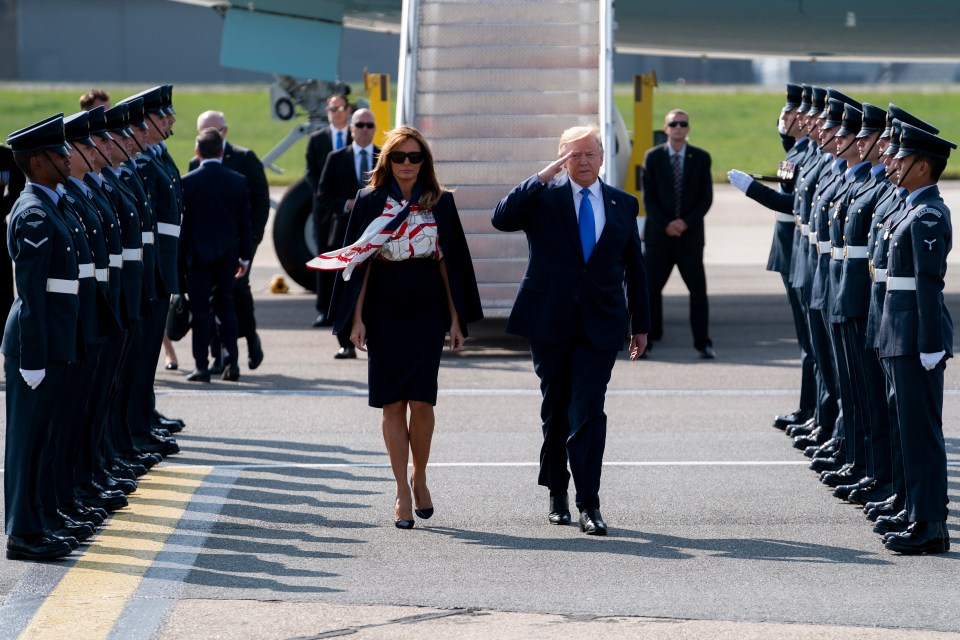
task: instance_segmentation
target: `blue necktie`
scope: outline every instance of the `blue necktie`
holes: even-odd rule
[[[360,160],[359,175],[358,182],[362,185],[364,185],[369,173],[369,163],[367,157],[367,149],[361,149],[359,153],[360,153]]]
[[[585,263],[589,258],[591,253],[596,243],[595,218],[593,208],[589,197],[590,193],[589,189],[585,188],[580,191],[582,197],[579,210],[579,228]]]
[[[341,131],[337,131],[336,138],[336,148],[337,150],[341,149],[344,145],[343,138],[343,132]]]

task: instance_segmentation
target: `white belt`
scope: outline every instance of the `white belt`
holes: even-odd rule
[[[167,223],[161,223],[157,223],[158,232],[159,234],[171,236],[176,237],[180,237],[180,227],[181,226]]]
[[[115,268],[122,268],[123,258],[123,254],[109,254],[109,266]]]
[[[831,259],[834,260],[840,261],[844,259],[844,247],[831,247],[830,251]]]
[[[844,247],[844,257],[848,259],[864,259],[868,257],[868,246],[856,246],[848,245]]]
[[[830,253],[831,249],[831,245],[830,241],[816,241],[816,240],[810,243],[816,245],[818,254],[826,254]]]
[[[818,244],[818,237],[816,233],[812,232],[807,236],[808,242],[809,244],[815,248]]]
[[[135,248],[133,249],[125,248],[122,253],[122,257],[123,261],[142,261],[143,257],[143,252],[142,248]]]
[[[810,225],[808,224],[802,224],[800,225],[801,235],[806,237],[810,235]]]
[[[146,245],[147,244],[154,244],[154,235],[152,231],[148,232],[142,232],[142,243]]]
[[[94,277],[94,263],[86,263],[84,264],[79,264],[79,278],[85,278]]]
[[[95,269],[95,275],[97,281],[104,282],[109,282],[109,271],[108,267],[103,269]]]
[[[887,269],[878,269],[874,268],[872,274],[873,272],[873,283],[886,283],[887,279]]]
[[[793,215],[785,213],[777,212],[776,215],[776,222],[794,223],[795,219]]]
[[[908,277],[888,276],[886,280],[888,291],[900,290],[903,291],[916,291],[916,281],[914,277]]]
[[[46,292],[77,295],[79,290],[79,282],[76,280],[72,280],[48,278],[46,282]]]

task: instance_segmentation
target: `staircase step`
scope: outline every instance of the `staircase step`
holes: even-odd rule
[[[418,95],[416,103],[416,113],[424,117],[434,115],[486,115],[507,114],[524,116],[541,114],[547,112],[574,114],[596,114],[599,107],[597,91],[589,93],[566,91],[538,92],[516,91],[494,92],[428,93]]]
[[[492,162],[454,162],[438,161],[436,171],[437,175],[444,184],[451,187],[470,184],[517,184],[537,172],[545,166],[546,161],[514,161]]]
[[[500,24],[513,25],[526,23],[532,27],[551,24],[599,24],[599,3],[581,0],[570,0],[566,2],[560,2],[556,0],[525,0],[521,3],[517,0],[483,1],[468,0],[463,2],[432,2],[425,0],[420,9],[420,25],[447,24],[461,25],[468,24]]]
[[[418,70],[431,69],[528,69],[532,74],[542,69],[559,68],[597,68],[599,61],[598,47],[572,45],[559,47],[548,47],[517,45],[503,45],[499,46],[474,46],[454,48],[428,47],[419,49],[417,57]]]
[[[417,83],[420,94],[471,91],[501,91],[509,87],[519,87],[528,92],[539,91],[555,91],[559,86],[574,91],[597,92],[599,85],[599,71],[595,68],[579,69],[543,69],[532,72],[527,69],[436,69],[417,72]]]
[[[442,161],[538,161],[554,157],[557,151],[557,136],[517,139],[505,138],[454,138],[429,140],[435,158]]]
[[[467,237],[472,259],[477,260],[495,260],[526,261],[528,254],[528,248],[525,235],[519,232],[515,233],[494,232],[489,234],[472,234]]]
[[[490,216],[498,202],[509,193],[514,186],[527,178],[518,178],[515,184],[469,185],[462,185],[456,188],[454,195],[456,204],[461,213],[472,210],[485,210]]]
[[[501,45],[512,42],[540,46],[566,46],[574,42],[584,45],[599,46],[599,30],[596,24],[575,23],[571,24],[538,24],[475,24],[453,25],[426,25],[421,27],[418,36],[418,44],[422,47],[457,47],[471,45]]]
[[[472,255],[475,274],[479,282],[494,283],[513,286],[514,293],[516,290],[516,285],[524,275],[527,263],[527,259],[513,260],[477,260]]]
[[[548,114],[519,117],[515,115],[497,115],[477,116],[465,115],[417,117],[417,126],[430,141],[442,138],[477,136],[482,137],[532,138],[555,136],[558,140],[561,133],[572,126],[597,123],[596,113],[589,116],[570,114]]]

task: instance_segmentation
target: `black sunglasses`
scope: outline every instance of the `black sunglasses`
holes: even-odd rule
[[[679,127],[687,127],[688,125],[688,121],[675,121],[667,123],[667,126],[672,128]]]
[[[364,128],[375,129],[375,123],[369,122],[357,122],[353,124],[354,127],[362,129]]]
[[[403,164],[408,159],[413,164],[419,164],[423,162],[424,158],[424,153],[420,151],[414,152],[405,152],[396,151],[388,153],[388,157],[391,162],[397,164]]]

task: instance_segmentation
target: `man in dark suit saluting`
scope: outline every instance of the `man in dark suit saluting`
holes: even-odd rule
[[[647,280],[636,222],[639,208],[636,198],[597,179],[603,162],[603,148],[597,127],[574,127],[561,134],[558,159],[513,189],[496,207],[491,223],[501,231],[525,231],[530,249],[529,262],[508,322],[506,331],[529,338],[534,367],[542,386],[541,416],[544,441],[541,451],[539,483],[550,490],[550,523],[570,524],[567,488],[572,473],[581,530],[589,535],[605,535],[608,531],[600,512],[599,490],[606,431],[605,391],[626,330],[630,326],[630,359],[634,360],[645,350],[649,328]],[[570,176],[556,178],[564,168]]]
[[[708,329],[709,311],[703,260],[704,238],[704,217],[712,204],[711,159],[706,151],[688,144],[689,115],[677,108],[667,113],[664,129],[669,141],[649,150],[645,156],[643,175],[643,200],[647,218],[644,233],[646,262],[648,269],[652,320],[651,341],[663,338],[662,290],[676,264],[690,294],[690,318],[695,347],[703,359],[714,359],[715,355]]]
[[[209,128],[198,134],[196,147],[201,166],[182,178],[184,206],[182,230],[182,249],[186,264],[187,282],[192,314],[192,348],[197,368],[187,376],[187,380],[210,382],[208,355],[212,322],[210,299],[213,295],[212,310],[220,321],[221,344],[226,353],[223,365],[223,380],[235,380],[239,378],[237,338],[237,322],[231,295],[233,279],[243,277],[248,271],[252,254],[249,193],[245,176],[221,166],[223,139],[217,129]]]
[[[327,235],[321,241],[333,249],[343,247],[347,224],[358,191],[366,185],[370,172],[376,164],[380,151],[373,143],[376,125],[373,113],[367,109],[358,109],[351,118],[350,131],[351,143],[327,156],[317,191],[317,213],[314,222],[327,231]],[[338,359],[356,359],[356,351],[347,334],[337,335],[340,347],[334,357]],[[338,272],[321,270],[318,274],[318,282],[322,282],[325,290],[332,291],[334,277]]]

